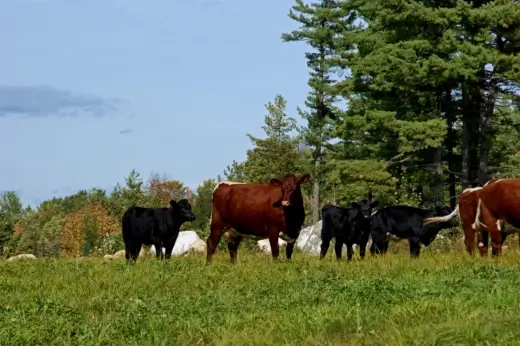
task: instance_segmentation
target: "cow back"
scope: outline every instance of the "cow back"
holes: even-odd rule
[[[217,187],[213,194],[212,209],[212,220],[216,220],[226,226],[231,227],[240,232],[247,232],[244,234],[256,234],[265,232],[266,227],[273,226],[285,228],[285,216],[284,209],[280,204],[282,196],[281,188],[271,184],[224,184]]]
[[[480,198],[485,206],[497,219],[501,219],[515,227],[520,229],[520,179],[498,179],[491,184],[484,186],[480,193]]]

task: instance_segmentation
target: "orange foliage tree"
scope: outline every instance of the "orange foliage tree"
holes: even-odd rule
[[[72,213],[67,216],[65,221],[61,229],[60,238],[60,255],[67,257],[77,257],[81,256],[83,249],[83,243],[84,235],[83,230],[85,226],[85,215],[83,209]]]
[[[22,221],[18,221],[14,226],[14,235],[19,236],[24,232],[25,228],[25,223]]]
[[[157,174],[152,174],[146,185],[146,191],[149,197],[150,203],[150,207],[168,207],[169,201],[173,199],[177,201],[186,197],[193,204],[193,197],[188,188],[183,185],[183,183],[177,180],[170,180]]]

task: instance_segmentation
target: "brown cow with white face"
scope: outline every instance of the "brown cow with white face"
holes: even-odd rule
[[[492,255],[496,256],[501,253],[504,234],[515,232],[520,228],[520,179],[511,178],[509,179],[500,179],[489,181],[479,192],[476,214],[472,228],[476,230],[485,229],[491,237],[492,245]]]
[[[431,218],[434,220],[441,220],[448,221],[448,219],[454,217],[457,210],[464,233],[466,251],[471,255],[473,254],[475,246],[475,232],[477,233],[478,247],[481,255],[483,256],[487,255],[489,234],[485,227],[481,224],[475,224],[475,220],[477,215],[478,203],[482,189],[482,187],[476,187],[463,190],[460,195],[457,207],[451,215],[445,217]],[[508,234],[520,231],[502,220],[500,220],[501,238],[501,245],[504,242]],[[484,185],[488,186],[499,180],[493,178]]]
[[[293,174],[287,174],[282,181],[272,178],[268,184],[250,184],[221,181],[214,190],[213,195],[210,234],[207,240],[207,264],[211,263],[211,258],[222,235],[228,239],[228,247],[232,263],[236,262],[236,255],[239,244],[245,238],[257,240],[269,239],[273,258],[277,259],[279,255],[278,237],[287,242],[286,251],[287,260],[291,258],[295,242],[299,234],[305,218],[303,200],[300,185],[309,181],[311,174],[305,174],[299,178]]]

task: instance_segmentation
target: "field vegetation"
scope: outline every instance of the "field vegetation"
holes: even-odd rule
[[[419,259],[413,261],[406,252],[358,261],[337,263],[331,254],[321,262],[316,258],[296,253],[292,262],[283,261],[273,264],[270,255],[241,251],[237,265],[230,266],[227,253],[219,252],[211,266],[205,266],[202,254],[178,257],[167,263],[148,258],[128,267],[124,261],[105,261],[93,258],[75,259],[52,259],[13,263],[0,262],[0,345],[312,345],[441,345],[517,344],[520,337],[520,296],[517,291],[520,284],[520,255],[517,251],[507,252],[499,259],[470,257],[460,252],[437,252],[429,250],[423,253]]]
[[[308,50],[299,63],[309,67],[309,94],[304,106],[287,110],[285,98],[273,89],[273,100],[266,103],[266,114],[247,114],[243,117],[265,117],[264,136],[253,136],[244,161],[231,161],[221,175],[209,178],[190,190],[172,171],[165,175],[154,173],[145,179],[134,169],[110,191],[89,186],[69,196],[55,196],[36,205],[24,205],[15,191],[3,191],[0,196],[0,258],[29,252],[39,258],[35,261],[12,263],[0,260],[0,345],[232,345],[247,344],[330,345],[520,344],[519,254],[516,235],[507,239],[503,258],[471,258],[462,251],[460,228],[446,231],[415,260],[410,260],[406,244],[397,245],[386,257],[336,264],[330,251],[325,261],[295,253],[292,262],[272,263],[270,256],[258,252],[256,242],[243,241],[236,266],[229,265],[226,251],[219,251],[212,266],[204,266],[201,253],[175,258],[169,263],[140,259],[134,267],[123,262],[100,259],[123,248],[120,224],[122,214],[129,206],[166,207],[170,199],[188,198],[198,219],[182,226],[182,230],[193,229],[204,239],[208,236],[212,191],[217,181],[225,179],[246,182],[261,182],[290,173],[311,173],[312,180],[302,186],[306,213],[305,227],[320,220],[320,208],[328,202],[344,206],[368,196],[369,190],[383,206],[402,204],[428,208],[438,205],[456,206],[458,194],[467,187],[484,185],[491,178],[520,177],[520,8],[517,0],[439,1],[318,0],[310,4],[297,0],[288,12],[294,30],[280,35],[282,41],[306,43]],[[223,239],[218,249],[227,248]]]

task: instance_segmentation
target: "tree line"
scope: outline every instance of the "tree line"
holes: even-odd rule
[[[304,104],[291,113],[282,94],[267,103],[263,139],[247,134],[253,145],[243,162],[232,161],[220,177],[206,180],[194,193],[188,193],[181,182],[154,175],[144,184],[135,170],[127,177],[125,186],[118,186],[110,193],[97,189],[86,190],[64,198],[54,198],[41,204],[35,209],[23,207],[14,191],[4,193],[0,201],[0,250],[2,254],[27,251],[42,255],[82,255],[121,249],[120,218],[124,209],[134,203],[146,206],[167,206],[167,198],[188,195],[198,218],[194,224],[184,224],[183,228],[195,229],[206,238],[211,206],[211,192],[217,180],[226,179],[247,182],[261,182],[290,173],[312,173],[312,182],[303,187],[307,226],[320,220],[320,209],[326,202],[342,205],[367,197],[369,191],[384,205],[405,204],[424,207],[455,204],[461,189],[482,185],[493,177],[518,177],[520,160],[520,114],[519,110],[520,44],[520,6],[513,0],[489,1],[325,0],[308,3],[297,0],[287,13],[296,28],[280,35],[283,42],[305,42],[309,49],[300,62],[308,65],[310,92]],[[296,123],[295,112],[304,120],[303,126]]]

